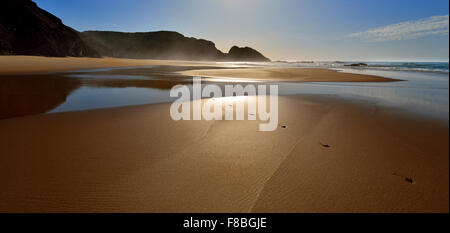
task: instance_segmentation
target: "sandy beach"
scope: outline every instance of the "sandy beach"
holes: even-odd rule
[[[340,101],[331,97],[280,97],[280,127],[274,132],[258,132],[259,121],[172,121],[168,114],[170,105],[162,104],[31,116],[0,120],[0,178],[0,212],[449,212],[448,141],[448,122],[434,122],[402,115],[393,110],[372,105],[368,102],[352,101]]]
[[[152,70],[170,79],[171,75],[198,75],[216,78],[229,77],[268,81],[366,82],[396,81],[391,79],[367,75],[348,74],[325,69],[286,68],[230,67],[222,63],[119,59],[11,57],[0,56],[0,77],[5,85],[2,96],[3,118],[0,122],[0,212],[449,212],[449,167],[448,120],[433,120],[405,114],[398,110],[380,106],[369,101],[344,99],[331,95],[279,96],[279,128],[272,132],[258,132],[259,121],[173,121],[169,116],[170,104],[157,104],[61,113],[41,114],[64,102],[69,94],[82,85],[106,87],[154,87],[166,89],[174,85],[148,80],[92,80],[65,79],[44,73],[110,67],[137,67],[131,70],[101,71],[102,75],[147,74],[150,65],[160,67]]]
[[[161,65],[184,66],[198,66],[215,64],[215,62],[194,62],[186,61],[164,60],[127,59],[119,58],[89,58],[65,57],[61,58],[57,57],[22,56],[21,56],[0,56],[0,75],[25,74],[47,73],[90,69],[106,68],[125,67],[146,66]]]
[[[16,75],[70,71],[104,68],[128,67],[163,66],[186,67],[190,68],[183,71],[179,71],[180,74],[190,76],[197,76],[217,78],[229,77],[236,78],[243,78],[251,80],[273,81],[320,82],[375,82],[398,81],[393,79],[368,75],[351,74],[338,72],[333,70],[323,69],[287,68],[257,68],[253,67],[237,68],[229,64],[221,62],[199,62],[189,61],[130,59],[108,58],[56,58],[25,56],[0,56],[0,75]],[[195,67],[213,67],[216,69],[206,69],[196,70]]]
[[[287,232],[297,229],[330,227],[334,231],[341,226],[348,230],[359,225],[386,230],[411,228],[440,229],[450,211],[449,140],[449,1],[351,1],[215,1],[77,1],[5,0],[0,6],[0,216],[15,229],[23,225],[50,228],[55,224],[86,229],[129,228],[142,224],[144,229],[166,232]],[[84,218],[72,221],[71,216]]]

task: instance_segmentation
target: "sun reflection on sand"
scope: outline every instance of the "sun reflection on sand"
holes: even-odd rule
[[[208,82],[215,82],[232,83],[253,83],[262,82],[261,80],[251,79],[241,78],[237,78],[219,77],[202,77],[202,80]]]

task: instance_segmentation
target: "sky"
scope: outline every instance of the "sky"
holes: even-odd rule
[[[136,32],[167,30],[180,32],[186,36],[206,39],[215,42],[217,48],[226,53],[233,45],[253,47],[273,60],[354,61],[449,61],[449,0],[271,0],[76,0],[33,0],[42,8],[62,19],[65,24],[79,31],[92,30],[102,30]]]

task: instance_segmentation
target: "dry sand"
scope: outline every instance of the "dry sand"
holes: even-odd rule
[[[213,65],[217,63],[213,62],[194,62],[186,61],[164,60],[125,59],[117,58],[84,58],[66,57],[62,58],[31,56],[0,56],[0,75],[21,74],[33,74],[47,72],[52,72],[69,71],[89,69],[123,67],[144,66],[161,65],[184,66],[196,66]]]
[[[377,107],[370,103],[342,102],[334,98],[300,97],[280,97],[280,125],[288,126],[272,132],[258,132],[259,121],[172,121],[169,116],[169,104],[163,104],[32,116],[0,120],[0,212],[449,212],[449,137],[448,122],[435,122],[398,115],[391,110]]]
[[[0,75],[23,74],[33,74],[45,72],[50,72],[69,71],[87,69],[103,68],[163,65],[168,66],[187,66],[191,67],[196,66],[200,67],[207,66],[217,67],[219,69],[197,70],[191,70],[180,72],[182,75],[209,77],[215,78],[222,77],[243,78],[256,80],[271,81],[324,82],[375,82],[398,81],[398,80],[368,75],[351,74],[338,72],[333,70],[323,69],[291,68],[257,68],[253,67],[239,68],[235,68],[227,63],[207,62],[176,61],[172,60],[143,60],[131,59],[109,58],[57,58],[26,56],[0,56]]]

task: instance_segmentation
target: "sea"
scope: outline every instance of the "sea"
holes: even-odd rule
[[[273,62],[239,62],[234,64],[239,65],[264,66],[289,67],[319,68],[332,68],[336,69],[345,68],[350,68],[358,70],[375,70],[398,71],[430,72],[449,74],[449,62],[377,62],[355,61],[275,61]]]

